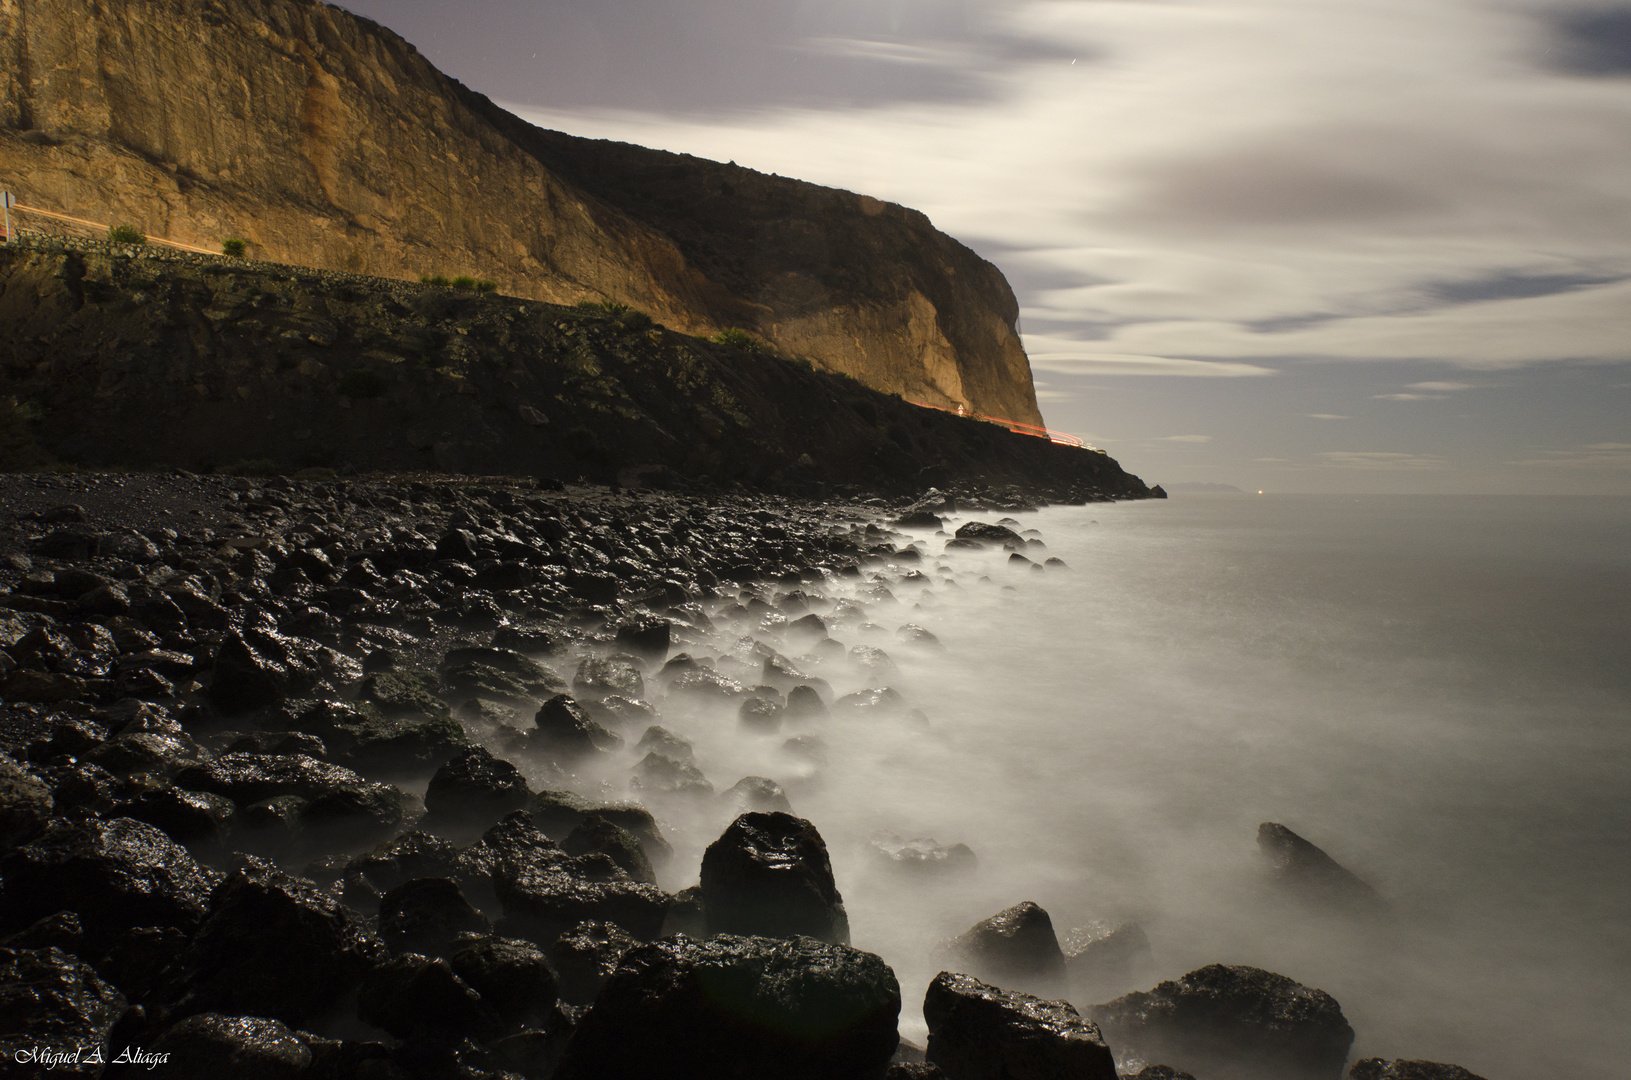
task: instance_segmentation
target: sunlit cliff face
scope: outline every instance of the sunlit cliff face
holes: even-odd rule
[[[1332,993],[1357,1031],[1354,1054],[1430,1058],[1509,1078],[1614,1075],[1627,941],[1609,909],[1626,886],[1623,750],[1624,675],[1603,636],[1618,617],[1602,596],[1603,568],[1617,559],[1608,529],[1570,502],[1519,514],[1517,503],[1253,498],[1056,509],[1020,516],[1028,564],[997,548],[944,551],[945,535],[907,531],[919,558],[874,559],[861,576],[755,586],[705,605],[712,629],[677,627],[674,648],[746,688],[764,682],[769,649],[820,688],[830,713],[761,730],[738,719],[742,698],[669,691],[678,669],[643,676],[660,725],[688,742],[715,795],[629,789],[642,727],[625,728],[626,748],[576,775],[583,794],[640,798],[658,814],[677,849],[660,882],[672,891],[695,883],[702,850],[747,803],[723,793],[745,776],[773,779],[827,841],[857,946],[881,953],[902,977],[906,1037],[922,1039],[916,1001],[944,959],[941,941],[1024,899],[1043,905],[1060,935],[1096,920],[1139,922],[1152,954],[1123,978],[1071,991],[1082,1007],[1213,962],[1256,964]],[[1385,914],[1362,919],[1309,907],[1269,889],[1255,841],[1259,822],[1284,821],[1373,885],[1388,904]],[[973,869],[908,874],[881,857],[874,841],[887,836],[969,845]],[[846,696],[887,685],[901,700],[859,709]],[[827,624],[827,641],[793,627],[812,612]]]

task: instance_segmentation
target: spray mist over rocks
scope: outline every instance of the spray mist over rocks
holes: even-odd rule
[[[1578,756],[1533,751],[1525,709],[1542,702],[1573,752],[1621,747],[1626,733],[1600,724],[1624,689],[1516,590],[1502,599],[1540,639],[1444,634],[1472,602],[1433,545],[1510,508],[1375,519],[1334,504],[997,506],[848,504],[424,482],[309,484],[192,478],[186,482],[67,480],[19,491],[6,568],[7,732],[22,812],[8,819],[7,881],[47,865],[66,844],[100,867],[139,849],[165,852],[161,927],[133,927],[93,874],[71,929],[0,888],[0,930],[15,949],[86,941],[62,975],[151,1006],[139,1025],[103,1008],[84,1038],[191,1038],[186,1018],[203,1012],[256,1016],[319,1060],[407,1060],[422,1039],[475,1038],[479,1060],[591,1075],[629,1047],[621,1032],[712,1029],[755,1040],[693,1000],[650,1015],[649,979],[689,992],[726,968],[752,993],[746,1013],[811,994],[849,1003],[853,1036],[822,1044],[864,1073],[891,1024],[955,1075],[1028,1024],[1100,1069],[1112,1050],[1124,1073],[1169,1063],[1215,1079],[1239,1068],[1334,1077],[1352,1057],[1454,1060],[1491,1078],[1545,1076],[1550,1061],[1595,1078],[1619,1050],[1606,1019],[1625,996],[1592,949],[1593,912],[1558,895],[1604,897],[1580,859],[1623,843],[1624,809],[1564,853],[1532,842],[1575,811],[1532,799],[1501,805],[1519,745],[1542,780],[1579,768]],[[1284,1046],[1216,1058],[1219,1046],[1266,1041],[1232,1014],[1182,1020],[1203,999],[1295,1018]],[[1578,804],[1603,812],[1619,775],[1609,766],[1577,784]],[[1520,1003],[1488,974],[1511,963],[1549,996]],[[251,921],[275,944],[247,985],[243,935]],[[1578,574],[1601,585],[1603,564],[1630,579],[1611,544],[1578,559]],[[1512,694],[1514,644],[1544,664]],[[1578,602],[1569,616],[1597,630],[1616,617]],[[1493,830],[1517,849],[1494,859],[1478,839]],[[775,1060],[792,1045],[770,1041],[742,1060]]]

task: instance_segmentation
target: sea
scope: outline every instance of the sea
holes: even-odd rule
[[[775,615],[716,605],[716,635],[676,646],[726,666],[759,641],[826,679],[835,699],[871,685],[897,689],[905,709],[849,710],[768,736],[744,736],[731,709],[665,707],[662,722],[694,743],[698,765],[722,788],[744,775],[774,778],[826,838],[857,946],[884,955],[902,981],[902,1034],[922,1042],[921,993],[946,962],[941,942],[1025,899],[1046,908],[1060,936],[1087,924],[1136,922],[1151,943],[1148,956],[1100,1001],[1217,962],[1266,968],[1333,995],[1356,1032],[1353,1055],[1455,1062],[1490,1080],[1624,1080],[1631,1057],[1631,500],[1563,497],[1192,495],[1012,514],[1011,527],[1028,539],[1023,562],[1000,549],[946,550],[947,533],[970,520],[998,521],[1004,513],[954,514],[942,530],[906,530],[916,555],[874,557],[858,577],[752,587],[739,598],[822,612],[843,648],[801,654]],[[1267,820],[1287,825],[1371,885],[1386,906],[1366,919],[1309,905],[1269,889],[1255,835]],[[875,841],[886,834],[969,846],[977,862],[963,873],[903,874],[879,856]],[[678,848],[661,884],[674,890],[695,883],[698,859],[723,820],[660,807]],[[790,753],[785,740],[804,732],[820,744],[822,761]]]

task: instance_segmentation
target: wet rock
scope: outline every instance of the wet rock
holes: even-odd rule
[[[61,911],[42,918],[21,930],[0,939],[0,947],[15,949],[46,949],[55,947],[77,956],[88,948],[84,941],[83,930],[78,916],[70,911]]]
[[[458,853],[454,876],[467,897],[480,908],[496,910],[500,906],[495,886],[498,879],[512,875],[521,867],[536,862],[552,863],[566,857],[557,844],[539,829],[527,811],[517,811],[507,815],[487,829],[477,841]]]
[[[55,809],[51,788],[8,756],[0,755],[0,854],[31,840],[43,832]]]
[[[1120,1050],[1219,1080],[1339,1080],[1354,1034],[1336,1001],[1322,991],[1306,987],[1285,976],[1251,967],[1213,964],[1157,986],[1153,991],[1131,993],[1091,1010],[1109,1040]]]
[[[524,777],[513,764],[495,757],[482,746],[471,746],[444,764],[433,776],[426,791],[425,800],[427,811],[439,819],[470,824],[488,822],[526,806],[529,794]]]
[[[322,739],[302,731],[285,732],[281,731],[261,731],[245,733],[234,738],[225,751],[229,753],[274,754],[283,755],[302,755],[319,760],[328,760],[328,749]]]
[[[1078,1080],[1117,1080],[1114,1058],[1097,1026],[1065,1001],[1051,1001],[990,986],[967,975],[942,972],[930,984],[922,1007],[929,1031],[925,1060],[940,1067],[951,1080],[990,1080],[1009,1077],[1054,1077]]]
[[[1482,1078],[1459,1066],[1422,1060],[1409,1060],[1399,1059],[1389,1062],[1381,1058],[1370,1058],[1358,1061],[1349,1069],[1348,1080],[1482,1080]]]
[[[38,949],[0,948],[0,1058],[20,1076],[91,1077],[101,1075],[108,1035],[126,1008],[126,998],[89,966],[59,948]]]
[[[624,740],[589,717],[575,699],[565,694],[558,694],[541,704],[534,718],[535,728],[533,739],[540,746],[554,753],[571,757],[583,756],[615,750],[622,746]]]
[[[656,884],[655,873],[639,839],[632,833],[598,813],[591,812],[583,819],[562,842],[561,847],[568,854],[576,856],[596,852],[606,855],[636,882]]]
[[[806,936],[833,943],[848,944],[849,922],[834,878],[826,846],[814,824],[785,812],[751,812],[739,816],[704,853],[701,869],[701,886],[710,932],[777,937]]]
[[[204,918],[212,881],[187,851],[153,826],[126,818],[92,819],[77,823],[56,819],[39,838],[0,857],[0,931],[17,931],[43,917],[66,909],[77,913],[92,947],[103,951],[134,926],[168,926],[190,931]]]
[[[454,1039],[463,1036],[486,1040],[496,1034],[497,1024],[482,1002],[480,993],[456,975],[448,961],[409,953],[394,957],[372,969],[364,977],[358,999],[358,1017],[400,1038]]]
[[[559,936],[549,948],[549,958],[559,981],[559,992],[562,999],[576,1005],[591,1004],[608,978],[616,971],[623,955],[640,943],[616,924],[600,921],[585,921]]]
[[[905,643],[921,648],[932,649],[941,649],[942,645],[937,636],[923,627],[912,623],[908,623],[898,628],[895,635]]]
[[[898,1042],[899,987],[892,971],[876,955],[803,938],[786,941],[725,935],[699,942],[681,935],[631,950],[585,1014],[555,1074],[556,1080],[599,1080],[660,1076],[674,1080],[818,1080],[881,1077]]]
[[[701,667],[682,672],[668,684],[668,694],[670,698],[687,699],[703,702],[723,702],[737,699],[748,693],[747,688],[741,683],[716,670]]]
[[[615,695],[630,699],[639,699],[644,697],[644,681],[639,670],[630,662],[613,658],[586,658],[580,664],[573,678],[572,690],[581,697],[595,699]]]
[[[834,705],[834,709],[864,716],[890,717],[905,715],[909,709],[900,692],[888,687],[872,687],[841,697]]]
[[[183,1019],[158,1037],[150,1051],[162,1056],[162,1075],[180,1080],[218,1080],[229,1077],[239,1080],[298,1080],[312,1064],[313,1054],[304,1039],[279,1021],[257,1017],[203,1013]]]
[[[799,685],[788,691],[785,709],[785,714],[788,719],[799,720],[818,720],[826,718],[829,714],[829,709],[816,689],[809,685]]]
[[[1197,1080],[1191,1074],[1179,1071],[1169,1066],[1161,1065],[1153,1065],[1142,1068],[1131,1080]]]
[[[785,630],[786,634],[790,639],[808,641],[825,639],[828,635],[828,627],[826,622],[819,614],[811,613],[789,622]]]
[[[209,915],[179,959],[187,988],[184,1010],[273,1018],[298,1027],[329,1013],[385,955],[381,943],[367,933],[360,919],[328,892],[266,864],[254,864],[229,876],[212,894]]]
[[[245,809],[258,802],[291,796],[305,800],[298,813],[303,825],[355,838],[394,829],[404,820],[403,792],[389,785],[370,782],[347,768],[299,755],[237,754],[224,754],[211,761],[182,770],[175,778],[176,786],[223,795]]]
[[[432,956],[445,956],[451,951],[458,936],[465,933],[486,934],[491,928],[488,920],[467,901],[455,882],[447,878],[417,878],[396,886],[384,895],[379,902],[379,933],[386,946],[396,953],[414,952]]]
[[[713,785],[695,765],[688,761],[680,761],[656,752],[650,752],[635,766],[631,783],[636,789],[662,794],[696,797],[705,797],[714,794]]]
[[[376,907],[381,896],[408,881],[419,878],[452,877],[459,861],[459,850],[448,840],[417,830],[411,830],[383,843],[371,851],[351,858],[344,867],[346,903],[366,911]]]
[[[792,809],[784,789],[776,781],[764,777],[751,776],[744,777],[719,797],[737,815],[750,811],[769,812],[777,811],[790,814]]]
[[[615,640],[619,647],[652,663],[661,663],[667,656],[671,642],[671,624],[667,619],[651,616],[625,621],[617,630]]]
[[[377,706],[365,701],[304,700],[290,703],[268,720],[268,725],[319,738],[337,763],[366,772],[395,773],[422,772],[438,768],[470,744],[460,725],[449,716],[423,716],[387,717]]]
[[[639,699],[631,699],[616,695],[610,695],[600,699],[580,702],[590,717],[604,725],[625,728],[630,728],[648,724],[658,716],[656,710],[649,702]]]
[[[236,812],[236,806],[226,797],[206,792],[196,792],[174,787],[167,787],[159,791],[146,793],[118,808],[117,813],[121,816],[144,822],[160,829],[178,843],[221,846],[227,841]]]
[[[436,693],[437,685],[435,680],[423,674],[393,670],[367,675],[358,686],[357,699],[375,706],[382,715],[389,718],[442,718],[451,715],[448,706]]]
[[[493,643],[495,647],[522,653],[553,656],[563,654],[572,644],[572,637],[563,630],[556,628],[528,628],[513,626],[501,626],[494,632]]]
[[[971,521],[959,527],[955,534],[956,540],[971,541],[984,545],[989,544],[998,545],[1011,542],[1023,544],[1022,538],[1010,528],[1002,525]]]
[[[772,700],[755,695],[743,701],[738,711],[738,722],[745,729],[772,735],[780,728],[785,710],[784,706]]]
[[[547,667],[519,653],[499,648],[462,647],[451,650],[445,655],[440,671],[447,692],[456,698],[471,697],[486,699],[522,708],[529,706],[541,698],[567,690],[566,682]]]
[[[635,749],[649,753],[656,753],[677,761],[694,761],[694,753],[691,743],[663,727],[654,725],[646,729]]]
[[[967,845],[960,843],[947,846],[940,845],[932,838],[920,838],[904,839],[893,833],[878,833],[871,838],[869,846],[879,859],[891,868],[909,872],[934,874],[963,872],[971,869],[978,863],[975,854]]]
[[[1150,944],[1142,927],[1136,922],[1116,923],[1100,920],[1071,930],[1062,942],[1069,984],[1077,994],[1090,1000],[1105,990],[1112,992],[1124,988],[1151,960]]]
[[[456,975],[480,995],[483,1007],[505,1025],[547,1026],[551,1024],[558,996],[556,975],[546,954],[531,943],[510,939],[489,937],[478,941],[467,941],[450,956],[449,964]]]
[[[491,878],[505,915],[500,932],[543,944],[553,941],[559,934],[584,921],[611,921],[641,941],[657,937],[673,898],[653,885],[634,881],[604,854],[594,853],[573,857],[551,845],[551,849],[538,849],[525,860],[513,859],[497,864]]]
[[[938,530],[943,527],[944,522],[940,517],[926,510],[915,510],[904,515],[894,521],[894,527],[903,529],[926,530]]]
[[[228,631],[215,654],[208,692],[209,701],[221,714],[234,715],[277,704],[289,696],[309,689],[320,680],[315,668],[293,649],[287,639],[264,627]]]
[[[1260,825],[1257,838],[1260,851],[1268,863],[1270,878],[1277,886],[1306,901],[1324,906],[1354,910],[1374,909],[1380,906],[1381,900],[1370,886],[1331,858],[1327,853],[1281,824],[1266,821]]]
[[[1035,990],[1045,994],[1061,993],[1064,988],[1065,959],[1048,913],[1034,902],[1024,901],[976,924],[947,944],[946,949],[979,978],[992,980],[1006,987]]]

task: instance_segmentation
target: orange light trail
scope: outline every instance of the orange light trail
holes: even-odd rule
[[[1003,426],[1012,432],[1045,439],[1058,444],[1101,452],[1077,436],[1041,426],[961,409],[944,407],[917,400],[907,399],[910,403],[918,406]]]

